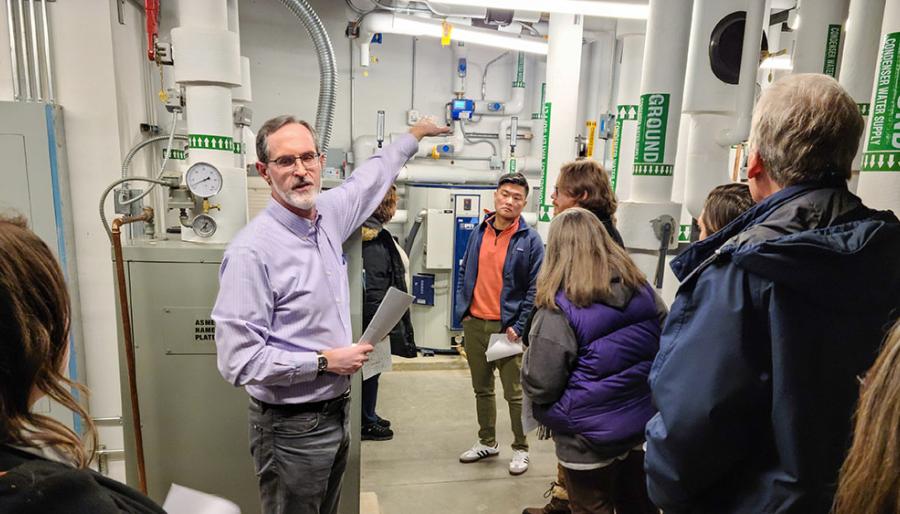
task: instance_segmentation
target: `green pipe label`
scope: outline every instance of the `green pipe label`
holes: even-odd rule
[[[233,152],[236,154],[242,154],[243,152],[243,147],[242,143],[237,142],[233,142]]]
[[[193,148],[213,150],[219,150],[233,152],[234,146],[233,138],[226,136],[207,135],[197,134],[189,134],[189,147]]]
[[[547,165],[548,161],[549,139],[551,120],[551,102],[545,102],[543,115],[544,119],[544,130],[542,146],[542,174],[541,191],[539,220],[545,222],[550,222],[550,209],[553,203],[548,203],[550,196],[548,192],[547,175],[548,169]]]
[[[870,104],[868,103],[859,103],[858,106],[859,112],[861,116],[868,116],[870,112]]]
[[[173,149],[169,154],[168,158],[174,160],[186,160],[186,153],[182,150]],[[164,160],[166,157],[166,149],[163,149],[162,152]]]
[[[672,176],[673,165],[665,163],[665,150],[670,100],[670,93],[649,93],[641,96],[638,114],[638,130],[634,164],[634,175]]]
[[[838,24],[833,24],[828,26],[826,44],[826,48],[823,67],[823,73],[829,75],[834,78],[836,78],[840,44],[841,38],[842,26]]]
[[[620,147],[620,140],[622,132],[622,126],[625,121],[637,121],[638,105],[628,105],[624,104],[617,106],[617,113],[613,138],[613,159],[610,176],[612,189],[616,190],[619,165]]]
[[[545,103],[546,85],[545,81],[541,86],[541,92],[540,101],[541,101],[540,105],[544,105]],[[532,119],[539,119],[542,117],[542,113],[532,113]]]
[[[518,52],[517,65],[516,80],[513,82],[512,87],[523,88],[525,87],[524,76],[524,52]]]
[[[897,53],[900,48],[900,31],[886,35],[883,43],[878,70],[874,101],[871,110],[869,130],[866,139],[866,148],[862,158],[861,171],[872,172],[900,172],[900,97],[900,60]]]
[[[690,242],[690,237],[691,225],[681,224],[678,239],[679,242]]]

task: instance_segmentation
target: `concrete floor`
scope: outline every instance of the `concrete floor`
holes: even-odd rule
[[[508,472],[512,438],[509,416],[498,377],[496,384],[498,406],[497,435],[501,449],[500,456],[469,464],[460,464],[457,456],[478,440],[474,397],[467,369],[447,369],[419,370],[415,367],[395,366],[393,371],[383,374],[379,381],[378,415],[391,420],[395,435],[393,440],[384,442],[363,441],[361,452],[361,491],[365,502],[360,514],[463,513],[520,513],[524,507],[545,505],[543,494],[556,476],[556,462],[552,440],[538,441],[533,432],[530,436],[530,469],[522,476],[512,477]]]

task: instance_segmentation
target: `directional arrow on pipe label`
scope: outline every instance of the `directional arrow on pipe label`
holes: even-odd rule
[[[195,134],[191,134],[189,137],[189,147],[192,148],[212,150],[218,150],[230,152],[234,152],[235,144],[232,137],[226,136]]]

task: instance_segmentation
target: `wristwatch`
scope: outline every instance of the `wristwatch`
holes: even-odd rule
[[[318,361],[317,364],[317,375],[322,375],[327,371],[328,365],[328,361],[326,357],[320,352],[316,352]]]

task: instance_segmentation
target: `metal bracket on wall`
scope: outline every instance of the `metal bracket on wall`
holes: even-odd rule
[[[105,445],[100,445],[95,453],[98,467],[98,472],[104,476],[108,476],[109,470],[109,459],[120,460],[124,460],[125,456],[125,449],[107,449]],[[122,417],[117,416],[115,417],[105,417],[91,418],[95,425],[100,426],[122,426]]]

